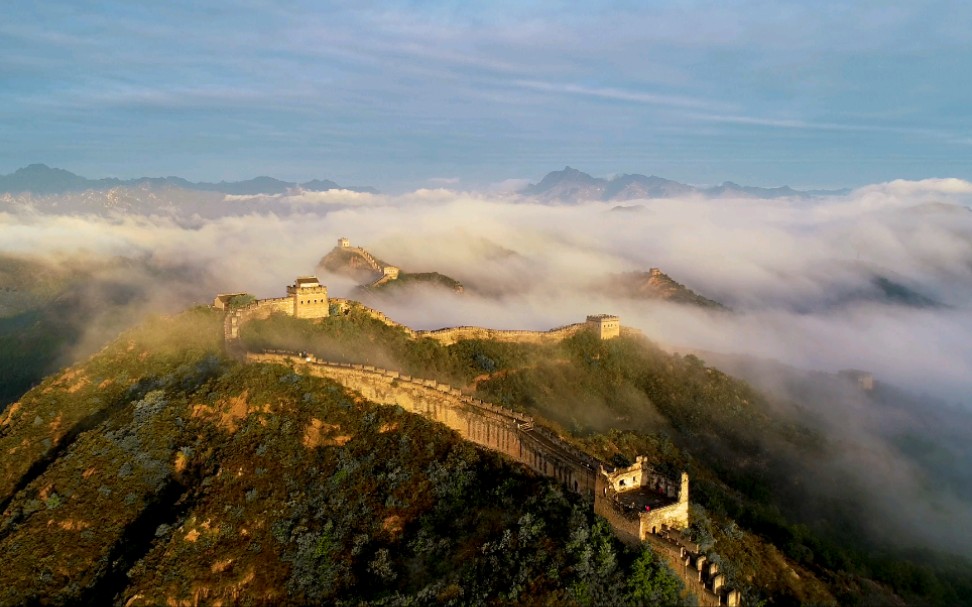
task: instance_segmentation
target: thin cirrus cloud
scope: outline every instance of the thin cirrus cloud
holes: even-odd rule
[[[715,109],[721,105],[710,101],[675,95],[671,95],[609,87],[595,87],[569,83],[558,83],[529,80],[516,80],[511,84],[524,88],[539,91],[593,97],[610,100],[683,108],[702,108]]]
[[[385,189],[410,190],[439,175],[458,176],[469,183],[490,183],[515,176],[534,175],[589,159],[605,172],[647,172],[695,183],[747,180],[754,183],[834,186],[950,174],[972,178],[953,157],[972,137],[965,102],[972,85],[951,76],[966,70],[972,39],[955,26],[970,9],[959,2],[938,2],[934,11],[903,2],[860,5],[833,3],[811,8],[801,3],[653,3],[649,5],[579,5],[556,2],[471,6],[454,3],[246,3],[231,10],[210,2],[150,5],[116,2],[82,7],[66,1],[35,3],[14,0],[0,29],[0,65],[5,77],[0,97],[8,144],[0,153],[0,174],[39,161],[97,175],[140,157],[138,173],[246,178],[281,167],[304,178],[323,177],[318,166]],[[360,145],[328,145],[343,130]],[[267,133],[290,134],[290,146],[262,136]],[[651,157],[631,148],[651,145]],[[647,157],[653,166],[634,164]]]

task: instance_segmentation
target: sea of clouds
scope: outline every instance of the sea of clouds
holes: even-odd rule
[[[355,296],[355,285],[349,278],[326,275],[317,264],[342,235],[407,272],[437,271],[462,281],[467,289],[462,295],[440,289],[413,290],[368,302],[405,324],[421,329],[459,325],[543,329],[580,321],[589,313],[612,312],[665,348],[736,354],[804,370],[832,372],[850,367],[871,371],[879,381],[931,397],[930,425],[938,425],[947,457],[935,474],[957,471],[960,485],[972,460],[961,431],[949,426],[956,410],[967,416],[972,400],[972,183],[954,179],[878,183],[835,197],[763,200],[687,198],[549,205],[511,193],[475,193],[433,188],[395,196],[336,191],[260,197],[225,197],[228,213],[207,218],[138,212],[50,212],[62,205],[9,205],[0,215],[0,254],[46,260],[51,264],[90,264],[98,284],[123,285],[138,294],[113,315],[131,325],[149,313],[174,313],[192,304],[209,303],[215,293],[246,291],[261,297],[279,297],[296,275],[319,273],[333,296]],[[913,411],[879,411],[864,397],[845,391],[796,394],[766,365],[746,378],[812,408],[818,425],[838,447],[825,461],[802,470],[807,482],[826,487],[842,476],[865,490],[877,526],[888,524],[905,538],[968,552],[972,546],[954,542],[954,529],[972,526],[972,509],[963,494],[947,487],[929,490],[929,471],[897,452],[892,438],[922,418]],[[607,276],[658,267],[686,286],[731,308],[728,312],[662,302],[614,298],[601,289]],[[120,323],[95,323],[66,358],[85,356],[112,338]],[[883,297],[873,283],[880,276],[941,305],[906,305]],[[121,258],[134,263],[98,265],[98,260]],[[840,497],[837,484],[826,491]],[[98,287],[85,296],[98,299]]]
[[[145,286],[144,309],[170,311],[209,300],[215,292],[248,291],[261,297],[278,296],[295,275],[319,272],[316,265],[342,235],[407,271],[437,271],[462,281],[468,288],[462,297],[437,291],[415,292],[380,304],[391,316],[419,329],[472,324],[498,327],[542,329],[581,320],[588,313],[612,312],[660,343],[680,347],[749,354],[805,368],[832,371],[844,368],[867,369],[883,380],[965,403],[972,379],[972,184],[955,178],[877,183],[838,197],[763,200],[690,198],[562,205],[541,204],[516,195],[472,193],[438,189],[388,196],[340,191],[268,196],[241,215],[233,214],[192,223],[163,214],[57,214],[15,210],[0,214],[0,252],[44,257],[73,255],[137,257],[156,267],[190,269]],[[597,287],[607,276],[622,272],[645,271],[655,266],[695,291],[733,308],[728,314],[663,303],[611,298]],[[900,305],[880,297],[872,283],[880,275],[943,305],[932,308]],[[323,276],[335,296],[351,296],[354,285],[342,277]]]

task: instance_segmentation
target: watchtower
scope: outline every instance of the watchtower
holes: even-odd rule
[[[846,369],[838,372],[838,376],[848,380],[853,383],[856,384],[859,389],[865,392],[872,392],[875,387],[875,380],[873,374],[865,371],[854,369]]]
[[[620,335],[620,321],[618,316],[605,314],[600,314],[596,315],[587,315],[587,322],[595,331],[601,340],[611,339]]]
[[[323,318],[329,316],[329,303],[326,287],[321,284],[316,276],[301,276],[296,279],[294,284],[287,287],[287,293],[293,300],[293,315],[298,318]]]
[[[338,247],[341,248],[350,248],[350,242],[348,238],[342,237],[338,239]]]

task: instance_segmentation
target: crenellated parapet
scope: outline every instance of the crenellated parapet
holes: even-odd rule
[[[376,403],[396,406],[446,425],[468,441],[506,456],[538,473],[558,480],[569,490],[592,499],[595,513],[606,518],[619,538],[631,544],[648,543],[683,580],[702,605],[739,605],[739,591],[728,589],[716,563],[706,564],[706,556],[681,532],[689,526],[689,476],[684,472],[675,480],[654,470],[646,458],[639,456],[633,465],[617,469],[578,449],[552,430],[536,424],[531,416],[471,397],[453,386],[371,365],[320,360],[310,354],[276,350],[245,352],[239,342],[240,329],[247,321],[268,317],[276,311],[296,316],[295,297],[305,296],[304,301],[325,298],[328,313],[316,307],[321,316],[362,311],[391,326],[401,327],[412,338],[429,337],[447,345],[463,339],[487,339],[525,343],[556,342],[593,327],[604,340],[626,333],[616,316],[604,315],[590,316],[586,321],[544,332],[496,330],[473,327],[461,327],[431,331],[415,331],[390,319],[382,313],[350,300],[326,299],[326,291],[311,291],[324,286],[305,276],[288,288],[288,297],[261,300],[239,308],[226,310],[224,329],[226,344],[249,362],[291,365],[297,372],[330,379]]]
[[[428,417],[453,429],[466,439],[488,449],[502,453],[539,473],[559,480],[570,490],[589,497],[594,497],[596,460],[580,452],[549,430],[538,431],[532,417],[501,406],[475,399],[448,385],[429,379],[415,377],[369,365],[323,361],[309,355],[300,356],[291,352],[272,350],[258,353],[248,352],[245,356],[247,361],[293,365],[300,372],[333,380],[345,387],[358,392],[366,399],[381,404],[400,406],[407,411]]]
[[[644,457],[639,456],[635,464],[627,467],[612,469],[602,465],[599,470],[596,489],[598,498],[595,502],[595,511],[606,516],[620,514],[625,521],[628,535],[640,542],[663,527],[668,528],[683,529],[689,526],[689,480],[686,472],[677,481],[655,471]]]

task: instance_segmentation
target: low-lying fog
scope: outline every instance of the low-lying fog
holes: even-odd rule
[[[861,188],[845,196],[806,200],[672,199],[557,206],[536,204],[525,198],[430,190],[394,197],[333,191],[268,197],[229,197],[227,204],[247,204],[247,214],[186,223],[161,216],[39,215],[28,211],[0,214],[0,252],[44,256],[85,254],[133,257],[162,269],[181,269],[147,281],[142,276],[132,277],[149,295],[138,304],[145,309],[176,310],[220,291],[248,290],[259,296],[278,296],[295,275],[315,272],[317,263],[342,235],[407,271],[437,271],[458,279],[468,287],[465,296],[416,291],[399,300],[380,303],[389,315],[420,329],[466,323],[511,328],[546,328],[582,319],[588,313],[613,312],[661,343],[705,350],[746,353],[807,368],[831,371],[851,367],[872,371],[878,379],[965,403],[972,383],[972,212],[972,184],[959,179],[892,182]],[[725,314],[654,302],[610,300],[592,286],[609,274],[658,267],[696,292],[732,307],[733,313]],[[875,277],[888,279],[942,306],[912,305],[883,297],[874,286]],[[340,277],[324,277],[336,296],[349,296],[354,285]]]
[[[130,323],[149,312],[175,312],[194,303],[208,303],[216,292],[248,291],[260,297],[280,296],[296,275],[316,273],[319,261],[342,236],[409,272],[436,271],[464,282],[467,291],[413,290],[372,304],[415,329],[460,325],[544,329],[582,320],[588,313],[613,312],[657,342],[673,348],[744,354],[810,370],[865,369],[883,382],[972,408],[972,183],[952,179],[876,184],[839,197],[812,199],[668,199],[552,206],[517,196],[426,190],[395,197],[347,192],[299,193],[292,196],[228,197],[219,202],[234,209],[218,218],[161,213],[46,214],[9,204],[0,217],[0,254],[44,259],[59,267],[97,266],[100,258],[116,260],[90,273],[115,289],[125,287],[138,296],[121,298],[134,303],[112,313]],[[801,472],[809,478],[841,474],[855,479],[893,528],[913,530],[917,541],[968,553],[972,546],[954,541],[956,530],[972,525],[967,491],[945,487],[929,492],[929,477],[953,479],[955,487],[965,486],[972,464],[970,428],[949,421],[957,412],[925,399],[945,414],[929,418],[946,428],[927,434],[947,440],[946,456],[932,472],[900,456],[890,442],[887,424],[914,425],[915,413],[884,419],[859,397],[845,391],[832,398],[808,391],[795,397],[818,409],[819,421],[841,449],[826,466]],[[652,301],[610,299],[595,286],[609,275],[658,267],[688,287],[731,308],[727,313]],[[86,355],[112,337],[118,323],[96,322],[68,356]],[[355,285],[347,278],[322,275],[333,296],[352,296]],[[784,386],[771,365],[754,366],[757,385]],[[878,279],[894,285],[891,294],[875,286]],[[109,297],[92,287],[84,298]]]

